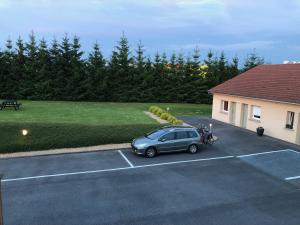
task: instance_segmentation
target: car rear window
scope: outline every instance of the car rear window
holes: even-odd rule
[[[198,137],[197,133],[194,131],[188,131],[188,134],[189,138],[194,138]]]

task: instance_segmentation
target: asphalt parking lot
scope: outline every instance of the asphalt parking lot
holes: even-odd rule
[[[300,156],[299,147],[267,137],[257,137],[254,133],[203,118],[197,117],[186,117],[185,120],[192,124],[213,122],[213,129],[219,140],[215,145],[203,147],[200,152],[194,155],[186,153],[166,154],[150,159],[135,155],[129,150],[122,150],[58,155],[0,160],[0,172],[4,174],[2,183],[4,207],[4,219],[5,225],[16,224],[172,224],[268,224],[272,225],[281,224],[300,224]]]

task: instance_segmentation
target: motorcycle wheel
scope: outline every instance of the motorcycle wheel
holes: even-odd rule
[[[212,135],[211,137],[208,138],[207,143],[209,144],[213,144],[214,143],[214,139]]]

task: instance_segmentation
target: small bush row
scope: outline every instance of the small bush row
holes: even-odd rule
[[[183,123],[183,121],[181,120],[179,120],[175,117],[169,113],[165,110],[157,106],[151,106],[149,109],[150,112],[160,117],[161,119],[166,120],[170,123],[174,125],[182,125]]]

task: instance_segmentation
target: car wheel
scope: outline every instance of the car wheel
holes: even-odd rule
[[[189,146],[188,151],[189,153],[194,154],[198,151],[198,146],[194,144],[193,144]]]
[[[152,147],[151,147],[147,149],[145,153],[146,157],[151,158],[155,157],[156,153],[156,149],[155,149]]]
[[[207,144],[213,144],[214,143],[214,139],[212,135],[211,137],[209,137],[207,142],[209,143]]]

